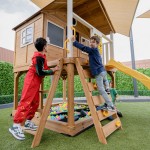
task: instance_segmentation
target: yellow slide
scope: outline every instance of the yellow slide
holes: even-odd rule
[[[126,66],[119,62],[114,61],[116,60],[111,59],[107,64],[106,66],[105,66],[107,71],[108,70],[115,68],[128,75],[133,77],[138,80],[142,83],[149,89],[150,89],[150,77],[147,76],[141,73]]]

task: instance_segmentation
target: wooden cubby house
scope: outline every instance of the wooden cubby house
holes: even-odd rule
[[[73,47],[71,41],[69,40],[73,33],[75,35],[77,40],[83,44],[88,45],[90,36],[95,34],[101,37],[101,53],[104,65],[111,59],[109,58],[114,58],[113,37],[113,33],[118,32],[128,36],[129,32],[137,5],[138,0],[131,1],[131,0],[90,0],[32,0],[35,4],[41,8],[39,11],[14,28],[16,34],[15,39],[14,68],[14,107],[13,114],[14,114],[18,104],[18,86],[19,78],[23,73],[27,71],[31,63],[31,59],[35,50],[34,45],[35,38],[42,37],[47,39],[48,43],[47,54],[48,67],[53,67],[57,65],[61,65],[61,70],[56,72],[54,75],[52,85],[49,89],[43,89],[43,82],[39,91],[40,97],[40,103],[38,111],[42,115],[38,118],[34,117],[34,121],[39,125],[37,132],[29,132],[35,136],[31,147],[39,145],[44,128],[46,128],[61,133],[67,134],[73,136],[90,126],[94,123],[97,134],[100,141],[105,144],[107,143],[106,138],[108,136],[117,129],[122,127],[120,120],[115,112],[108,112],[96,111],[95,105],[100,105],[104,100],[99,96],[92,96],[92,91],[95,90],[94,84],[90,82],[92,77],[88,69],[88,55]],[[58,81],[61,77],[63,80],[63,98],[68,104],[68,122],[66,123],[58,121],[47,120],[47,118],[52,102]],[[80,77],[90,110],[91,114],[91,118],[75,121],[74,120],[74,75],[79,75]],[[113,116],[115,120],[104,126],[99,122],[108,117],[109,116]],[[48,94],[47,101],[43,107],[43,94],[47,92]],[[66,86],[68,94],[66,98]],[[111,74],[112,70],[108,70]],[[113,81],[115,77],[112,75]],[[85,78],[89,78],[89,80],[85,80]]]

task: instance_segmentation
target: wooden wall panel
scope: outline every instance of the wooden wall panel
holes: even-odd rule
[[[55,46],[49,45],[47,47],[47,52],[46,57],[47,55],[47,61],[50,61],[62,58],[63,56],[63,49],[60,48]]]
[[[34,44],[31,44],[27,46],[27,64],[31,64],[32,60],[31,60],[33,56],[33,55],[36,50],[34,46]]]
[[[30,25],[30,24],[34,24],[34,36],[33,41],[35,41],[37,37],[42,37],[46,38],[47,36],[47,22],[49,21],[63,28],[64,28],[64,42],[66,38],[66,23],[65,19],[64,21],[53,15],[46,13],[39,15],[25,23],[16,30],[16,48],[15,53],[16,51],[15,58],[15,64],[14,68],[16,68],[22,66],[22,67],[27,65],[31,64],[31,61],[33,54],[36,50],[33,43],[24,47],[21,48],[20,39],[21,41],[21,30]],[[52,45],[48,45],[47,50],[48,51],[47,56],[47,60],[50,61],[51,61],[62,58],[64,53],[64,48],[62,48]],[[90,34],[90,30],[82,25],[82,24],[78,22],[77,25],[78,26],[75,26],[77,32],[79,32],[79,36],[81,39],[81,35],[82,36],[86,38],[89,38]],[[81,53],[78,49],[74,47],[73,57],[80,57],[88,59],[88,56],[85,54]],[[44,25],[44,29],[43,27]],[[58,13],[57,14],[58,16]]]
[[[42,35],[43,27],[43,23],[42,18],[40,19],[35,22],[34,23],[34,40],[35,42],[36,38],[44,36]]]
[[[29,64],[31,64],[31,59],[33,55],[34,51],[36,51],[35,47],[34,46],[34,42],[38,37],[42,37],[43,26],[42,21],[43,23],[42,19],[42,15],[39,15],[28,22],[24,24],[19,28],[16,31],[16,41],[15,58],[15,64],[14,68],[21,66],[25,66]],[[33,36],[33,43],[30,44],[23,47],[21,47],[21,30],[25,28],[31,24],[33,24],[34,29]]]
[[[44,38],[48,37],[47,36],[47,29],[48,21],[50,21],[50,22],[55,24],[63,28],[64,28],[64,42],[66,38],[66,33],[65,26],[66,28],[66,23],[56,17],[52,15],[45,14],[44,19]],[[48,44],[47,49],[47,61],[50,61],[62,58],[63,57],[63,53],[64,49],[53,45]]]
[[[79,51],[75,46],[73,49],[73,57],[78,57],[79,55]]]
[[[18,48],[17,46],[16,57],[14,58],[16,58],[15,62],[16,60],[15,65],[18,66],[22,66],[26,64],[26,47],[20,48],[19,49],[20,46],[20,44]]]

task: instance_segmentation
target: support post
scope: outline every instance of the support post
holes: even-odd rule
[[[62,77],[63,81],[63,102],[66,102],[67,101],[66,96],[66,82],[67,76],[64,76]]]
[[[135,59],[134,48],[133,38],[132,29],[131,27],[130,34],[130,45],[131,55],[132,69],[136,70],[134,69],[136,69],[135,63]],[[133,79],[133,83],[134,91],[134,97],[138,97],[137,83],[137,81],[134,77]]]
[[[74,64],[68,64],[67,66],[67,70],[68,84],[68,125],[70,128],[74,128],[75,124],[74,126]]]
[[[106,56],[106,64],[107,64],[109,60],[109,55],[108,48],[108,44],[107,42],[105,46],[107,47],[105,47],[106,49],[105,48]]]
[[[19,77],[25,72],[15,72],[14,75],[14,99],[13,110],[16,110],[18,106],[18,89],[19,81]]]
[[[72,22],[73,18],[73,0],[67,0],[67,37],[70,41],[71,38],[72,36],[72,32],[71,27],[73,26]],[[67,57],[73,57],[73,48],[72,43],[73,42],[69,41],[67,44],[67,49],[69,50],[69,54],[68,52]]]
[[[110,42],[110,58],[113,59],[114,59],[114,47],[113,38],[113,34],[114,33],[110,32],[110,38],[112,42]]]
[[[16,72],[18,73],[14,73],[14,99],[13,110],[16,110],[18,105],[18,88],[19,80],[19,76],[20,72]]]
[[[40,98],[39,109],[43,109],[43,87],[44,85],[43,80],[42,78],[42,82],[40,86],[40,92],[41,90],[40,94]]]
[[[105,64],[105,50],[106,52],[105,48],[106,44],[104,42],[103,46],[103,50],[102,57],[102,63]]]

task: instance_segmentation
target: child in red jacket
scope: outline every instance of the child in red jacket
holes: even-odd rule
[[[31,120],[34,116],[36,111],[37,111],[39,104],[39,90],[42,79],[46,75],[52,75],[55,71],[59,70],[59,67],[57,66],[54,68],[49,69],[47,65],[46,55],[44,54],[48,51],[46,51],[47,41],[43,38],[37,38],[34,44],[37,50],[34,54],[32,58],[32,64],[29,69],[26,75],[24,82],[24,87],[23,87],[21,99],[14,117],[14,123],[12,127],[8,129],[10,130],[9,131],[16,139],[20,140],[24,140],[25,138],[25,136],[22,130],[21,125],[25,120],[25,129],[34,130],[38,129],[37,128],[37,127]]]

